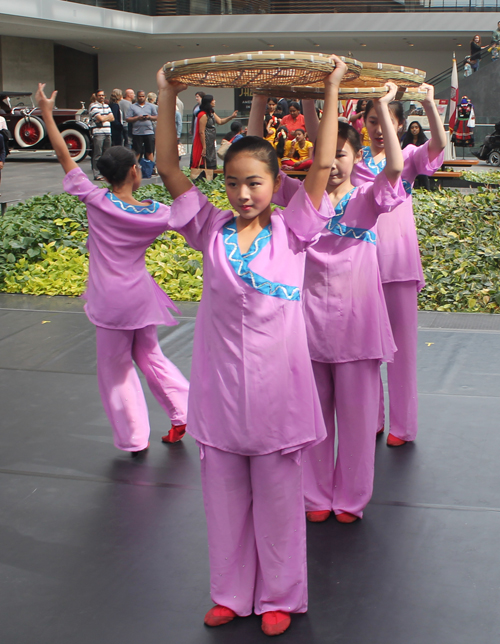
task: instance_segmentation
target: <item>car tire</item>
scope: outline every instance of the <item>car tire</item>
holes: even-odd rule
[[[500,166],[500,150],[496,149],[496,150],[491,151],[488,157],[488,160],[491,165],[496,166]]]
[[[86,134],[77,129],[70,128],[62,131],[61,132],[72,158],[77,163],[83,160],[87,155],[90,149],[90,139]]]
[[[16,142],[20,148],[31,148],[39,143],[46,135],[45,127],[42,121],[38,118],[34,116],[25,116],[16,123],[14,130],[14,137]]]

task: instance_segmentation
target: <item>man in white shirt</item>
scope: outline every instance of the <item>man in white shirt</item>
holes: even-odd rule
[[[93,147],[92,164],[94,176],[94,180],[105,180],[99,172],[96,165],[98,160],[102,155],[111,145],[111,123],[114,119],[111,109],[105,102],[105,94],[103,90],[97,90],[96,95],[97,100],[90,105],[89,110],[90,117],[96,124],[92,131],[93,139]]]

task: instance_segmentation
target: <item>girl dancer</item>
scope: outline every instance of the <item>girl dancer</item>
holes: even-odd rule
[[[386,441],[389,446],[396,447],[415,439],[418,427],[417,368],[417,294],[425,285],[421,263],[411,197],[390,213],[383,214],[379,219],[377,252],[384,293],[397,351],[393,363],[388,365],[388,384],[390,404],[390,432]],[[403,149],[404,167],[402,178],[405,188],[409,192],[418,175],[431,175],[442,165],[446,141],[445,132],[434,102],[434,87],[425,84],[420,87],[427,90],[427,95],[422,103],[429,122],[431,139],[420,147],[409,145]],[[356,164],[352,181],[354,185],[372,182],[385,166],[386,162],[385,136],[373,103],[369,101],[365,113],[365,120],[372,146],[363,148],[361,161]],[[389,105],[394,130],[400,132],[404,127],[405,120],[401,102],[394,102]],[[384,432],[384,393],[381,387],[378,433]]]
[[[208,530],[212,598],[216,605],[205,616],[206,625],[217,626],[253,612],[262,616],[262,630],[268,635],[279,635],[290,625],[290,614],[307,611],[307,588],[305,524],[301,460],[302,449],[324,438],[325,430],[308,352],[301,297],[306,247],[317,237],[329,217],[316,211],[329,206],[322,200],[336,148],[338,87],[347,67],[335,56],[336,68],[326,81],[326,105],[318,136],[315,160],[303,185],[286,210],[271,212],[271,198],[279,186],[277,158],[271,144],[258,137],[247,137],[231,145],[225,157],[225,179],[228,198],[236,213],[218,210],[192,185],[175,162],[175,134],[173,122],[175,94],[184,87],[166,81],[162,71],[158,72],[159,98],[158,145],[157,165],[162,179],[174,198],[171,222],[193,247],[204,251],[204,290],[196,322],[188,427],[200,446],[203,489]],[[258,129],[262,135],[262,117]]]
[[[386,139],[387,165],[376,181],[355,189],[350,181],[354,165],[361,157],[361,145],[358,133],[347,123],[339,123],[337,154],[326,189],[331,207],[331,218],[317,244],[308,248],[304,289],[304,308],[310,353],[328,434],[324,442],[310,449],[304,456],[304,481],[307,518],[314,522],[325,521],[333,510],[339,522],[351,523],[361,516],[372,495],[374,472],[376,422],[379,402],[379,361],[392,361],[395,350],[380,280],[376,251],[376,224],[378,215],[401,203],[406,196],[399,177],[403,168],[403,160],[397,137],[390,120],[388,105],[396,93],[396,85],[389,84],[390,92],[374,105]],[[273,200],[280,205],[287,204],[301,183],[296,180],[283,176],[281,188]],[[335,414],[337,419],[338,453],[335,461]]]
[[[147,408],[141,384],[133,364],[133,359],[144,374],[153,394],[172,420],[173,427],[162,441],[173,442],[181,439],[185,431],[187,408],[188,382],[176,367],[165,358],[158,343],[156,325],[163,324],[169,326],[177,324],[167,308],[179,312],[171,300],[147,272],[145,265],[145,252],[156,237],[169,228],[169,208],[156,202],[138,202],[131,193],[140,186],[141,174],[133,152],[120,146],[110,148],[98,161],[98,169],[111,185],[112,191],[99,188],[91,182],[73,160],[53,118],[56,91],[49,100],[43,92],[44,84],[40,84],[36,96],[54,150],[66,174],[63,184],[66,191],[76,196],[86,204],[89,229],[87,245],[89,249],[89,274],[85,310],[89,319],[96,327],[98,383],[104,408],[111,423],[116,447],[136,455],[147,450],[150,431]]]

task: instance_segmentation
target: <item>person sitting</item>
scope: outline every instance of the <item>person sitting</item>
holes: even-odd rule
[[[230,132],[225,135],[223,139],[228,141],[231,143],[233,143],[244,137],[243,131],[244,129],[242,124],[240,120],[236,120],[231,123]]]
[[[299,103],[294,101],[290,105],[289,110],[289,114],[283,117],[280,124],[286,126],[290,132],[296,131],[298,129],[302,129],[305,133],[306,129],[304,116],[300,113],[300,107]]]
[[[285,147],[285,157],[282,161],[282,165],[283,169],[306,170],[312,165],[313,144],[306,139],[306,132],[302,129],[297,129],[295,132],[295,137],[293,141],[287,142],[290,144]]]

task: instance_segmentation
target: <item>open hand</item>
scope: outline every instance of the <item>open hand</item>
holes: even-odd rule
[[[48,111],[52,112],[54,108],[55,104],[55,100],[57,95],[57,91],[52,92],[50,99],[45,95],[44,91],[43,91],[46,85],[45,83],[38,83],[38,89],[35,96],[36,101],[38,105],[42,111]]]

